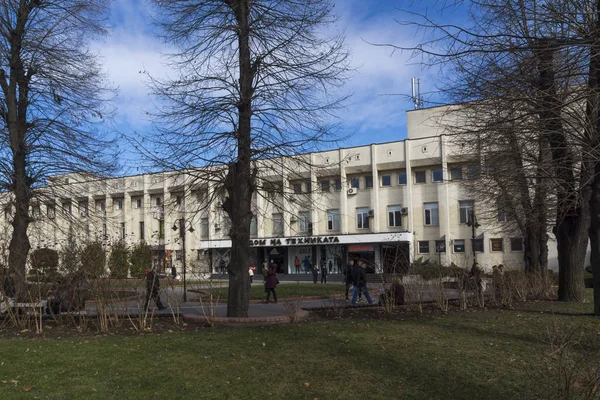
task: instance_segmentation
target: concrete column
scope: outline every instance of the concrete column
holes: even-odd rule
[[[346,181],[345,162],[345,153],[344,149],[339,149],[340,171],[341,188],[340,195],[340,207],[339,211],[340,215],[340,234],[347,234],[348,232],[347,200],[347,192],[348,186]]]
[[[152,243],[152,223],[154,219],[153,216],[153,210],[151,202],[151,197],[148,190],[151,182],[151,177],[147,174],[143,176],[143,199],[142,208],[143,218],[139,219],[144,221],[144,239],[146,243]]]
[[[378,233],[380,232],[380,212],[385,212],[388,210],[380,210],[379,203],[379,185],[377,163],[376,149],[376,145],[372,143],[371,148],[371,165],[373,186],[371,194],[371,204],[370,209],[374,210],[375,214],[371,222],[372,222],[371,232]]]
[[[282,199],[282,206],[283,230],[283,236],[287,237],[291,236],[291,223],[292,213],[290,212],[289,191],[290,193],[288,174],[288,169],[286,159],[282,159],[282,172],[281,172],[283,192]]]
[[[315,162],[315,158],[312,152],[309,157],[310,157],[310,181],[311,191],[309,195],[310,197],[310,221],[313,227],[313,235],[320,235],[318,212],[317,201],[317,191],[319,190],[318,185],[315,169],[313,166]]]
[[[452,252],[450,248],[450,214],[449,210],[450,206],[449,193],[449,180],[447,164],[447,143],[445,135],[440,135],[440,147],[441,151],[443,175],[444,179],[443,183],[444,187],[442,200],[440,205],[440,209],[444,208],[444,213],[439,215],[441,220],[443,217],[444,225],[444,232],[446,247],[446,252],[442,258],[443,262],[448,266],[452,261]]]
[[[407,187],[406,185],[408,203],[404,206],[408,208],[408,215],[406,219],[406,227],[407,231],[413,233],[411,242],[410,243],[410,252],[411,262],[413,262],[415,254],[415,244],[414,225],[414,221],[415,215],[414,215],[413,192],[412,188],[413,184],[412,172],[411,163],[411,143],[409,138],[404,141],[405,151],[406,174],[407,178]],[[419,218],[423,218],[422,214]]]

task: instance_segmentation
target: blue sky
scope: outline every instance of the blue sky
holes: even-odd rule
[[[427,95],[435,91],[439,72],[422,68],[409,54],[394,52],[388,48],[371,46],[368,42],[391,43],[404,46],[418,43],[422,37],[414,28],[400,25],[395,20],[407,19],[407,15],[397,10],[401,8],[420,13],[432,14],[437,4],[436,0],[416,2],[396,0],[337,0],[335,9],[340,18],[338,26],[346,32],[347,43],[352,53],[352,66],[357,69],[345,88],[353,94],[347,108],[339,114],[343,122],[342,134],[352,135],[343,143],[344,147],[404,139],[406,135],[406,111],[413,108],[410,98],[410,79],[414,76],[420,78],[422,91]],[[143,71],[147,71],[154,76],[164,76],[168,73],[162,54],[169,50],[152,32],[151,20],[152,6],[148,0],[115,0],[112,7],[111,22],[113,26],[108,37],[103,42],[94,44],[94,49],[101,55],[110,81],[120,89],[116,104],[115,129],[127,134],[148,131],[152,128],[145,111],[152,108],[152,99],[148,92]],[[445,12],[447,18],[455,17],[450,9]]]

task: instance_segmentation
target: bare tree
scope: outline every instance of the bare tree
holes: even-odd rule
[[[474,124],[480,132],[487,130],[501,133],[504,141],[516,132],[505,128],[516,122],[519,141],[526,135],[532,135],[525,148],[517,149],[522,154],[531,154],[515,182],[527,182],[530,197],[511,192],[511,197],[521,202],[529,198],[534,206],[549,193],[556,207],[543,207],[551,211],[555,208],[553,217],[558,250],[559,272],[559,300],[583,301],[583,267],[590,223],[589,206],[591,172],[587,165],[589,141],[584,138],[591,125],[585,111],[589,89],[587,80],[590,57],[589,39],[592,1],[541,1],[537,0],[515,1],[481,0],[457,3],[468,6],[471,13],[471,26],[467,27],[440,24],[425,17],[415,24],[433,35],[426,44],[412,50],[425,57],[426,63],[444,65],[455,79],[450,79],[445,91],[453,101],[467,102],[465,106],[493,103],[497,111],[478,121],[471,117],[466,125]],[[507,166],[517,171],[513,152],[504,157]],[[481,118],[481,114],[473,113],[476,118]],[[516,107],[515,113],[506,113]]]
[[[11,223],[13,228],[9,251],[9,265],[17,279],[17,295],[23,293],[26,259],[30,247],[27,231],[31,221],[30,206],[35,193],[34,189],[44,184],[48,176],[67,172],[106,173],[115,164],[102,155],[110,142],[105,139],[101,124],[111,111],[106,106],[112,91],[107,90],[97,57],[87,49],[88,42],[105,34],[104,25],[109,2],[102,0],[1,0],[0,5],[0,55],[2,66],[0,70],[0,135],[3,145],[0,151],[0,186],[12,194],[14,210]]]
[[[229,233],[232,243],[229,275],[228,316],[247,316],[249,302],[247,289],[248,279],[250,224],[252,217],[252,195],[261,183],[257,179],[261,168],[275,169],[286,164],[282,157],[314,150],[317,144],[332,141],[336,121],[333,114],[345,97],[338,89],[345,80],[348,69],[348,56],[342,35],[329,32],[335,29],[332,5],[328,0],[305,1],[301,0],[270,1],[228,0],[176,1],[154,0],[159,7],[158,20],[165,40],[175,45],[177,50],[171,57],[172,67],[178,71],[178,79],[164,81],[154,80],[152,84],[159,99],[158,134],[150,140],[161,148],[162,159],[157,160],[161,167],[175,169],[199,167],[188,171],[197,182],[209,182],[222,197],[222,207],[231,221]]]

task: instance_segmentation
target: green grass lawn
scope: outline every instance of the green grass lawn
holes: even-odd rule
[[[304,297],[320,296],[343,295],[345,292],[345,285],[340,283],[320,284],[316,284],[305,282],[298,282],[296,283],[280,283],[276,289],[278,299],[283,300],[287,298]],[[253,285],[251,289],[251,300],[264,300],[265,296],[264,285]],[[224,285],[219,288],[215,288],[211,289],[214,296],[218,296],[221,300],[226,300],[227,296],[227,285]]]
[[[423,316],[401,314],[392,320],[374,310],[347,311],[342,320],[330,320],[325,317],[316,317],[297,325],[279,325],[263,327],[203,329],[131,336],[67,336],[61,339],[0,339],[0,399],[309,399],[525,399],[550,387],[547,383],[556,381],[550,370],[537,362],[548,349],[548,333],[558,326],[563,333],[576,329],[583,335],[582,344],[589,349],[596,348],[596,337],[600,331],[600,321],[586,314],[592,310],[591,304],[565,304],[554,302],[534,302],[509,310],[495,310]],[[526,368],[533,377],[527,377]]]

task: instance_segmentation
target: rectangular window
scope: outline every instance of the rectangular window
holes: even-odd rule
[[[399,172],[398,175],[398,185],[406,185],[407,183],[407,175],[405,171],[403,172]]]
[[[479,178],[480,174],[480,166],[478,165],[471,165],[467,167],[467,178],[470,179],[475,179]]]
[[[323,192],[330,192],[330,183],[328,180],[324,180],[320,182],[321,190]]]
[[[312,185],[311,181],[307,181],[309,182],[306,182],[306,193],[311,193],[312,191]]]
[[[465,253],[465,240],[459,239],[455,239],[453,243],[453,249],[454,253]]]
[[[181,206],[182,202],[182,197],[179,195],[177,195],[175,200],[176,206]]]
[[[494,239],[490,239],[491,247],[491,251],[494,252],[502,252],[503,250],[503,239],[501,238],[496,238]]]
[[[429,241],[419,241],[418,244],[418,253],[421,254],[429,254],[430,250],[429,249]]]
[[[500,222],[506,222],[506,206],[505,202],[501,200],[497,200],[497,221]]]
[[[369,228],[369,209],[367,208],[357,208],[357,228],[360,229],[365,229]]]
[[[55,206],[51,204],[48,204],[46,207],[47,214],[48,218],[55,218]]]
[[[460,180],[463,178],[462,173],[462,168],[460,167],[450,168],[450,180],[454,181],[455,180]]]
[[[123,201],[122,199],[118,199],[116,202],[116,209],[118,210],[122,210],[123,208]]]
[[[473,242],[474,251],[477,252],[484,252],[484,244],[483,239],[474,239]]]
[[[293,186],[293,193],[296,194],[301,194],[302,192],[302,184],[300,183],[294,183]]]
[[[254,216],[252,216],[250,223],[250,235],[255,236],[257,235],[257,218],[255,214]],[[206,218],[207,220],[207,228],[208,226],[208,218]]]
[[[283,232],[283,217],[281,213],[273,213],[272,216],[273,226],[272,233],[275,234],[282,234]]]
[[[341,181],[341,179],[336,179],[335,182],[335,190],[337,191],[341,191],[342,186]]]
[[[417,184],[421,184],[426,183],[426,171],[415,171],[415,183]]]
[[[462,224],[466,224],[471,221],[473,215],[474,201],[469,200],[467,201],[459,201],[459,223]]]
[[[144,221],[140,221],[142,222],[139,222],[139,234],[140,240],[145,240],[145,226]]]
[[[88,203],[86,202],[79,202],[78,206],[79,210],[80,216],[84,217],[88,215]]]
[[[201,238],[208,238],[209,236],[209,219],[206,217],[200,219],[200,234]]]
[[[123,239],[124,240],[126,236],[126,232],[125,223],[121,223],[121,239]]]
[[[41,210],[39,205],[36,205],[32,206],[32,216],[35,218],[39,218],[41,215]]]
[[[353,188],[357,188],[358,190],[359,186],[359,178],[352,178],[351,181],[351,187]]]
[[[431,226],[439,225],[439,208],[437,202],[433,202],[431,203],[424,203],[424,224]]]
[[[156,197],[155,199],[155,203],[157,207],[158,206],[160,207],[162,203],[162,201],[160,197]]]
[[[308,230],[308,226],[310,221],[310,216],[309,212],[304,211],[299,213],[299,232],[303,233],[307,233],[309,229]]]
[[[446,244],[445,240],[437,240],[435,241],[436,249],[436,253],[446,253]]]
[[[388,227],[398,227],[402,226],[401,221],[401,206],[395,205],[397,206],[388,206]]]
[[[340,219],[339,212],[338,208],[333,210],[329,210],[327,211],[328,223],[328,230],[331,231],[339,231],[339,225]]]
[[[62,206],[63,210],[63,214],[66,216],[68,216],[72,214],[72,204],[70,203],[63,203]]]
[[[107,230],[107,225],[105,222],[103,225],[103,239],[108,239]]]
[[[164,220],[160,219],[162,220],[159,220],[159,239],[164,239]]]
[[[381,185],[384,187],[391,186],[391,175],[382,175],[381,180]]]
[[[433,169],[432,172],[432,182],[443,182],[443,170],[441,169]]]
[[[371,176],[365,176],[365,187],[368,188],[373,188],[373,177]]]
[[[142,199],[138,198],[137,200],[136,198],[136,207],[137,209],[141,209],[142,207]]]
[[[524,249],[523,241],[522,238],[512,238],[510,239],[511,251],[514,252],[522,252]]]

